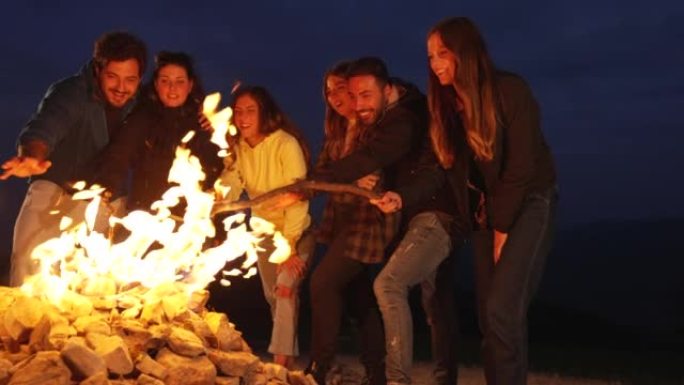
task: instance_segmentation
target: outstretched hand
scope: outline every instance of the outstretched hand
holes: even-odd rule
[[[2,168],[4,171],[0,176],[0,180],[5,180],[12,176],[24,178],[45,173],[51,165],[51,162],[47,160],[38,160],[37,158],[29,157],[15,156],[2,164]]]
[[[373,190],[377,184],[380,179],[379,175],[376,173],[372,173],[362,177],[355,181],[355,184],[359,187],[363,189],[369,190]]]
[[[400,195],[395,192],[391,191],[387,191],[380,199],[371,199],[370,203],[376,206],[383,212],[387,214],[393,213],[399,211],[402,207],[402,199]]]

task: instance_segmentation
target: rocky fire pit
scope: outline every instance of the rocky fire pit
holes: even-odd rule
[[[190,301],[180,302],[174,300],[183,289],[176,284],[168,286],[159,301],[148,301],[139,312],[128,312],[125,301],[108,301],[104,298],[91,298],[93,306],[84,306],[69,312],[60,311],[50,303],[26,295],[17,288],[0,287],[0,339],[2,346],[0,357],[0,385],[102,385],[106,384],[177,385],[273,385],[281,384],[315,385],[315,380],[299,371],[289,371],[281,366],[260,361],[225,314],[209,311],[205,307],[208,296],[207,291],[195,292]]]

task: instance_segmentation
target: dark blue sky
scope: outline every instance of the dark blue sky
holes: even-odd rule
[[[411,2],[358,0],[329,2],[313,0],[303,1],[184,2],[173,5],[143,1],[106,3],[28,1],[6,6],[0,26],[0,49],[3,53],[0,71],[0,115],[2,122],[0,153],[4,159],[12,155],[16,134],[36,106],[49,83],[76,72],[91,54],[93,40],[104,31],[121,28],[136,33],[148,42],[151,53],[161,49],[184,50],[194,55],[207,90],[227,93],[234,80],[262,84],[271,89],[282,106],[305,131],[316,152],[322,136],[321,76],[325,69],[338,60],[372,53],[385,58],[392,74],[414,82],[424,90],[426,82],[425,33],[432,24],[450,15],[466,15],[478,22],[499,67],[519,73],[529,81],[542,107],[544,132],[557,158],[561,189],[561,219],[566,224],[612,219],[636,219],[684,216],[684,184],[680,169],[684,163],[684,154],[679,148],[684,136],[679,112],[684,108],[684,1],[624,1],[590,0],[568,1],[431,1]],[[22,182],[0,183],[0,209],[3,217],[1,233],[8,233],[20,202]]]

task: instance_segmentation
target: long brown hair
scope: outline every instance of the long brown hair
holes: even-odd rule
[[[235,108],[236,101],[241,97],[247,95],[253,98],[259,108],[259,119],[260,125],[259,130],[262,134],[267,135],[272,133],[279,129],[281,129],[294,137],[298,142],[302,150],[308,169],[310,162],[310,152],[309,147],[300,129],[285,115],[269,92],[264,87],[258,86],[244,86],[237,89],[233,94],[233,96],[231,108]],[[234,114],[230,122],[235,125]]]
[[[334,158],[339,157],[343,150],[345,139],[346,131],[349,123],[347,118],[336,112],[330,105],[327,98],[326,85],[328,78],[332,76],[346,78],[346,74],[351,62],[344,61],[335,65],[324,74],[323,81],[323,97],[326,107],[325,112],[324,129],[325,139],[324,137],[323,151],[329,154]]]
[[[430,132],[432,143],[442,167],[449,168],[454,164],[454,149],[453,134],[449,132],[453,119],[457,119],[457,96],[463,101],[463,110],[461,116],[465,130],[466,141],[478,159],[488,161],[493,160],[497,125],[499,121],[497,109],[497,87],[495,77],[495,67],[487,51],[486,45],[479,31],[472,21],[465,17],[453,17],[440,22],[429,31],[428,38],[434,34],[438,35],[444,44],[456,57],[455,90],[452,85],[442,86],[436,76],[429,68],[428,99],[431,117]]]

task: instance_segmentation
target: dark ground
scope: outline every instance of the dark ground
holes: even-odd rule
[[[599,224],[577,228],[560,233],[537,299],[530,309],[530,368],[532,372],[553,373],[563,376],[598,379],[626,384],[684,384],[684,320],[680,298],[670,295],[680,289],[679,271],[667,269],[665,265],[630,263],[634,256],[643,257],[647,253],[659,253],[659,258],[677,257],[667,252],[667,246],[676,245],[677,233],[684,229],[684,220],[659,223],[636,223],[631,227]],[[211,305],[227,314],[258,352],[265,352],[271,324],[258,277],[249,280],[237,279],[230,288],[212,287]],[[479,366],[479,336],[476,323],[473,292],[468,289],[472,284],[470,259],[467,253],[461,256],[458,299],[462,337],[460,350],[462,366]],[[422,362],[430,359],[429,333],[419,302],[419,292],[415,289],[410,296],[414,311],[415,359]],[[629,233],[638,228],[643,237],[632,237],[620,252],[611,253],[600,247],[602,238],[625,232]],[[310,322],[307,293],[304,289],[300,329],[300,346],[303,353],[308,350]],[[345,355],[356,354],[355,325],[347,320],[340,341],[340,352]],[[637,284],[653,274],[658,285],[646,287]],[[621,318],[622,311],[633,311],[631,318]],[[574,292],[577,307],[573,305],[572,296],[562,293]],[[588,250],[594,255],[604,255],[599,259],[591,259]],[[624,301],[629,305],[626,310],[619,305]],[[601,277],[607,277],[605,283],[597,282]]]

